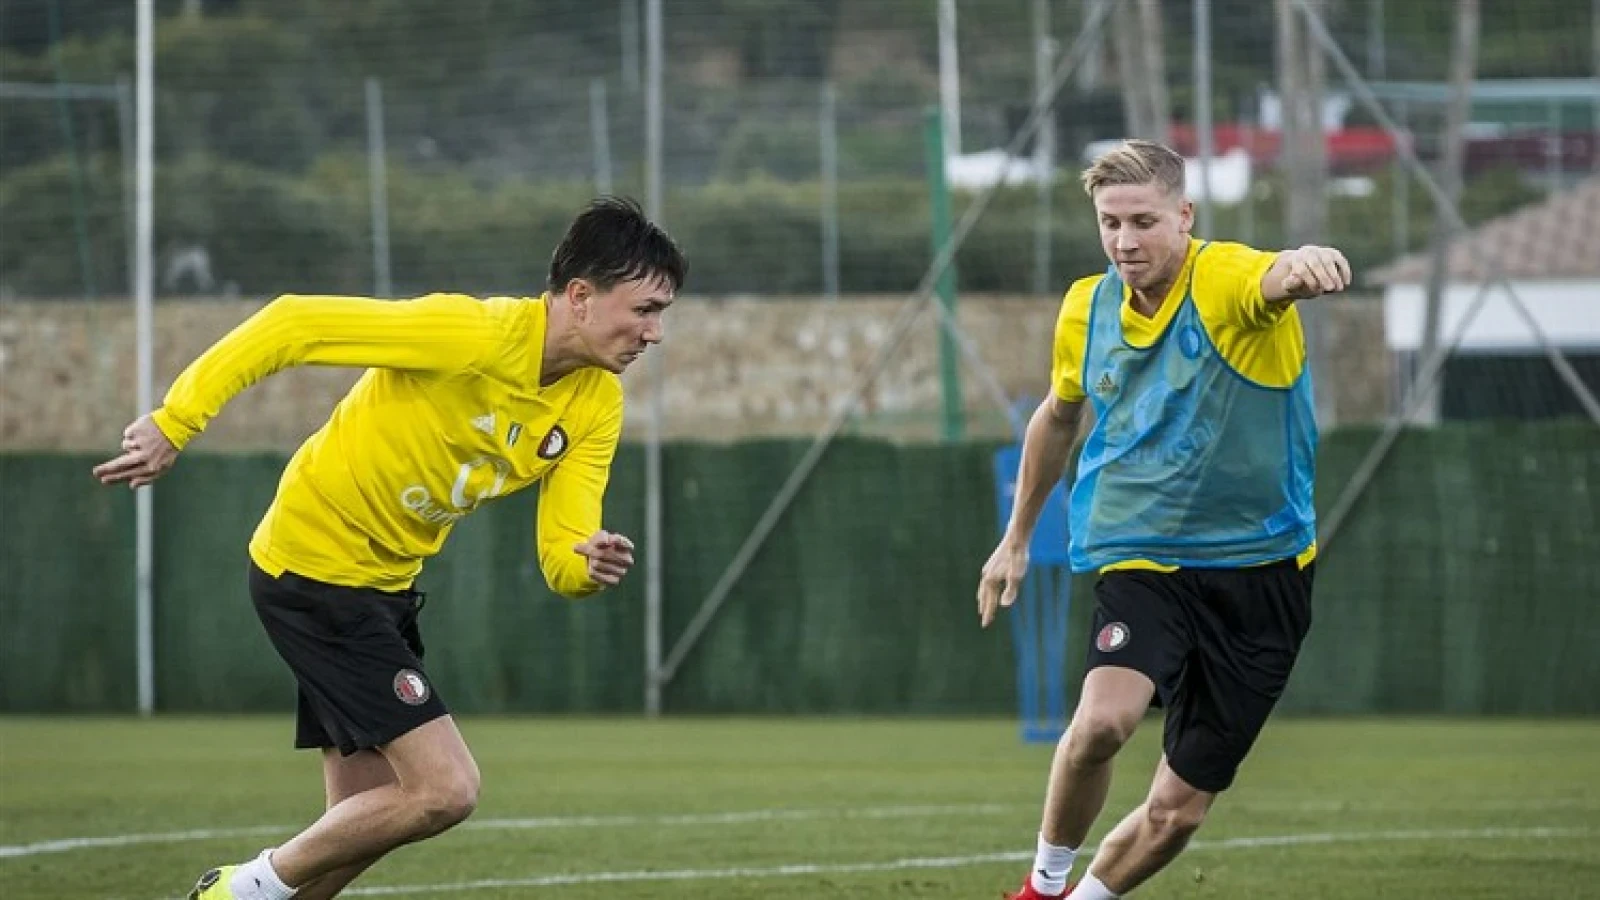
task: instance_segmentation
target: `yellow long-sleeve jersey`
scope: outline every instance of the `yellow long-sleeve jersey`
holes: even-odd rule
[[[541,482],[536,541],[541,567],[552,590],[574,598],[600,589],[587,575],[587,560],[572,549],[600,528],[603,496],[622,425],[623,397],[620,379],[603,369],[582,368],[541,389],[540,376],[548,313],[545,298],[476,298],[448,293],[404,301],[288,295],[276,299],[209,349],[181,374],[152,418],[180,450],[239,392],[267,375],[297,364],[368,368],[318,431],[295,452],[248,549],[257,566],[275,575],[287,570],[328,583],[388,590],[408,589],[428,557],[438,552],[455,523],[482,503]]]

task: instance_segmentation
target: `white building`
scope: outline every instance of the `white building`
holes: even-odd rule
[[[1450,343],[1481,291],[1489,290],[1483,306],[1467,325],[1457,351],[1447,366],[1442,414],[1445,418],[1524,414],[1536,417],[1574,413],[1577,403],[1545,358],[1542,344],[1505,289],[1490,281],[1493,260],[1543,336],[1567,355],[1592,392],[1600,393],[1600,176],[1592,176],[1539,202],[1485,223],[1457,238],[1450,249],[1438,340]],[[1423,336],[1429,256],[1424,252],[1407,255],[1371,273],[1368,281],[1383,286],[1386,338],[1389,348],[1414,365],[1402,365],[1402,371],[1413,369]],[[1461,396],[1460,391],[1489,389],[1502,396],[1493,402],[1477,403]]]

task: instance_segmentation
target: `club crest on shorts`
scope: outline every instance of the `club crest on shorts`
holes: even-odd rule
[[[1106,625],[1098,632],[1095,642],[1096,648],[1101,652],[1112,652],[1120,649],[1126,645],[1131,637],[1131,631],[1126,624],[1119,622],[1113,622]]]
[[[398,671],[393,680],[393,689],[397,698],[408,705],[417,706],[426,702],[430,694],[429,686],[421,674],[413,669],[406,668]]]
[[[568,448],[569,438],[566,432],[558,425],[554,425],[547,434],[541,443],[537,454],[540,458],[548,460],[556,459]]]

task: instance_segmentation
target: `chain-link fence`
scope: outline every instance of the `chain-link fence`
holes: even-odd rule
[[[1305,307],[1324,426],[1485,418],[1589,417],[1600,376],[1600,194],[1600,1],[1540,0],[1509,4],[1446,0],[1124,0],[1110,5],[1042,0],[679,0],[661,4],[661,216],[692,260],[685,302],[674,309],[662,385],[630,373],[631,397],[661,390],[667,438],[833,435],[843,430],[918,440],[1009,435],[1014,403],[1046,390],[1050,329],[1065,286],[1104,267],[1091,209],[1074,176],[1103,143],[1134,134],[1166,139],[1188,157],[1205,236],[1276,248],[1312,241],[1344,248],[1361,280],[1352,297]],[[277,293],[406,295],[438,290],[537,295],[552,245],[583,200],[598,192],[647,194],[651,1],[505,3],[488,0],[176,0],[156,4],[154,339],[157,392],[208,343]],[[132,4],[65,0],[10,0],[0,12],[0,441],[4,449],[106,448],[134,410]],[[243,396],[203,441],[211,448],[290,448],[322,420],[351,374],[289,372]],[[895,325],[946,238],[935,225],[946,182],[954,219],[987,204],[953,252],[954,292],[939,301],[957,340],[940,343],[938,316],[925,315],[894,345]],[[1334,518],[1340,524],[1372,472],[1357,466]],[[1458,205],[1461,223],[1445,256],[1429,248]],[[1014,141],[1042,95],[1042,139]],[[1389,431],[1368,457],[1374,470],[1398,432]],[[1413,391],[1419,378],[1441,374],[1442,389]],[[832,418],[853,391],[859,401],[842,422]]]
[[[575,207],[595,192],[645,193],[646,41],[643,0],[595,4],[190,2],[157,4],[155,290],[162,303],[222,299],[254,304],[284,291],[408,295],[433,290],[527,294],[540,290],[548,251]],[[702,1],[666,4],[662,17],[663,218],[692,255],[694,297],[851,298],[908,293],[933,257],[928,152],[930,110],[940,110],[957,213],[1005,165],[999,151],[1026,118],[1041,76],[1082,33],[1091,4],[1021,0],[961,0],[942,27],[938,0],[856,3]],[[1390,134],[1326,54],[1295,54],[1320,61],[1298,79],[1279,64],[1272,10],[1254,2],[1126,2],[1095,35],[1050,109],[1051,182],[1040,190],[1033,145],[955,257],[958,292],[1053,301],[1070,280],[1101,268],[1090,211],[1072,176],[1102,140],[1152,132],[1194,158],[1209,135],[1211,201],[1201,205],[1209,236],[1273,247],[1314,239],[1343,247],[1364,275],[1429,246],[1436,206],[1397,152],[1408,144],[1431,166],[1442,159],[1450,86],[1452,0],[1314,3],[1330,35],[1401,132]],[[11,344],[47,319],[89,344],[117,328],[130,288],[132,10],[125,5],[42,0],[8,4],[0,105],[0,298],[14,311]],[[1594,10],[1569,0],[1484,8],[1464,148],[1462,212],[1472,226],[1578,183],[1597,168]],[[1374,420],[1392,411],[1416,366],[1411,345],[1353,360],[1323,410],[1328,422]],[[1368,278],[1360,299],[1314,322],[1338,340],[1377,343],[1383,286]],[[1324,142],[1309,194],[1297,186],[1283,110],[1315,107]],[[1043,372],[1009,372],[1003,346],[981,348],[1013,394],[1038,393]],[[191,353],[175,306],[157,344],[178,348],[157,367],[160,381]],[[743,410],[753,432],[807,431],[816,416],[768,422]],[[972,301],[962,314],[974,330],[1006,314]],[[282,444],[306,424],[281,414],[290,434],[238,436],[242,443]],[[674,408],[674,420],[726,435],[738,429]],[[978,390],[964,398],[979,422],[1004,423]],[[1209,13],[1209,54],[1197,57],[1197,12]],[[107,304],[91,309],[19,305],[63,300]],[[8,441],[83,443],[29,432]],[[901,404],[882,421],[931,413]],[[1209,129],[1196,127],[1201,99],[1209,99]]]

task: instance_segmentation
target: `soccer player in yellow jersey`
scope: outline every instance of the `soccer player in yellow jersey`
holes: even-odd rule
[[[325,900],[386,853],[403,844],[435,835],[466,819],[477,803],[480,772],[424,668],[417,619],[423,597],[411,587],[425,559],[438,551],[456,522],[487,501],[539,482],[538,557],[551,589],[575,599],[617,584],[633,563],[633,543],[602,528],[602,500],[623,420],[621,372],[663,336],[662,318],[685,277],[686,263],[675,243],[630,201],[606,198],[593,202],[576,218],[552,256],[547,293],[533,299],[436,294],[409,301],[290,295],[276,299],[202,355],[177,378],[161,407],[126,428],[121,455],[94,470],[101,481],[138,487],[159,478],[229,399],[263,377],[293,365],[355,366],[368,369],[322,427],[296,451],[250,544],[249,589],[259,617],[299,684],[297,747],[321,749],[327,806],[324,816],[296,836],[247,863],[210,870],[189,895],[193,900]]]
[[[1314,246],[1278,253],[1191,238],[1192,204],[1185,199],[1183,159],[1164,145],[1132,140],[1100,157],[1083,173],[1110,265],[1105,273],[1073,283],[1065,298],[1056,329],[1051,394],[1031,417],[1023,443],[1013,513],[1004,536],[983,570],[977,601],[983,626],[1013,602],[1027,571],[1029,542],[1048,492],[1065,470],[1085,402],[1093,411],[1069,501],[1069,561],[1076,572],[1100,572],[1086,675],[1077,707],[1052,763],[1033,868],[1016,899],[1113,900],[1137,887],[1178,856],[1221,791],[1227,789],[1284,688],[1310,622],[1315,523],[1311,496],[1317,435],[1303,336],[1294,301],[1343,290],[1352,278],[1347,260],[1336,249]],[[1074,889],[1066,882],[1075,857],[1106,800],[1114,759],[1153,701],[1166,709],[1162,757],[1145,800],[1105,837],[1084,879]]]

